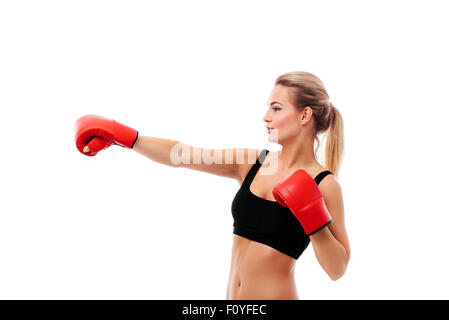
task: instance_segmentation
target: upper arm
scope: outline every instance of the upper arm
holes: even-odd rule
[[[344,207],[342,190],[340,185],[334,175],[328,175],[323,179],[319,185],[319,188],[322,194],[327,208],[332,218],[333,222],[328,227],[331,232],[336,239],[338,241],[343,245],[346,251],[349,260],[350,254],[350,248],[348,236],[346,231],[344,215]]]
[[[257,160],[258,150],[254,149],[242,148],[216,149],[199,148],[197,147],[184,145],[185,149],[182,156],[182,161],[179,165],[179,167],[187,168],[234,179],[241,181],[243,175],[246,174],[248,166],[255,162]]]

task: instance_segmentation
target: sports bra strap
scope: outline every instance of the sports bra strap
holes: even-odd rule
[[[270,152],[264,148],[259,155],[256,161],[253,165],[245,178],[243,183],[242,186],[249,186],[251,183],[258,170],[265,159],[267,154]]]
[[[325,171],[324,171],[318,174],[314,179],[317,185],[319,185],[319,184],[324,178],[325,177],[329,174],[331,174],[333,173],[327,170]]]
[[[245,178],[243,183],[242,186],[244,185],[246,186],[251,183],[258,170],[265,159],[267,155],[270,151],[266,149],[263,149],[259,155],[256,161],[253,165]],[[318,174],[314,179],[317,185],[329,174],[333,173],[327,170]]]
[[[257,160],[259,163],[259,165],[261,165],[265,159],[267,154],[270,152],[266,149],[263,149],[260,154]]]

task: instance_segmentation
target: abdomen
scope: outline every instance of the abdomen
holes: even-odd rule
[[[232,251],[232,257],[231,268],[227,291],[226,299],[298,299],[294,276],[294,268],[296,260],[268,246],[245,238],[234,234],[234,241]]]

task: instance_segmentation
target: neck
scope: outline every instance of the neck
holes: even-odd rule
[[[318,164],[314,154],[314,141],[313,137],[309,136],[307,137],[299,137],[295,140],[290,142],[284,143],[282,149],[279,153],[279,169],[288,171],[292,169],[312,167],[311,166]]]

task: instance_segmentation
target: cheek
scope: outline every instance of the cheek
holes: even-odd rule
[[[291,115],[281,115],[283,116],[279,116],[276,120],[276,127],[280,129],[285,129],[293,126],[294,124],[294,117]]]

